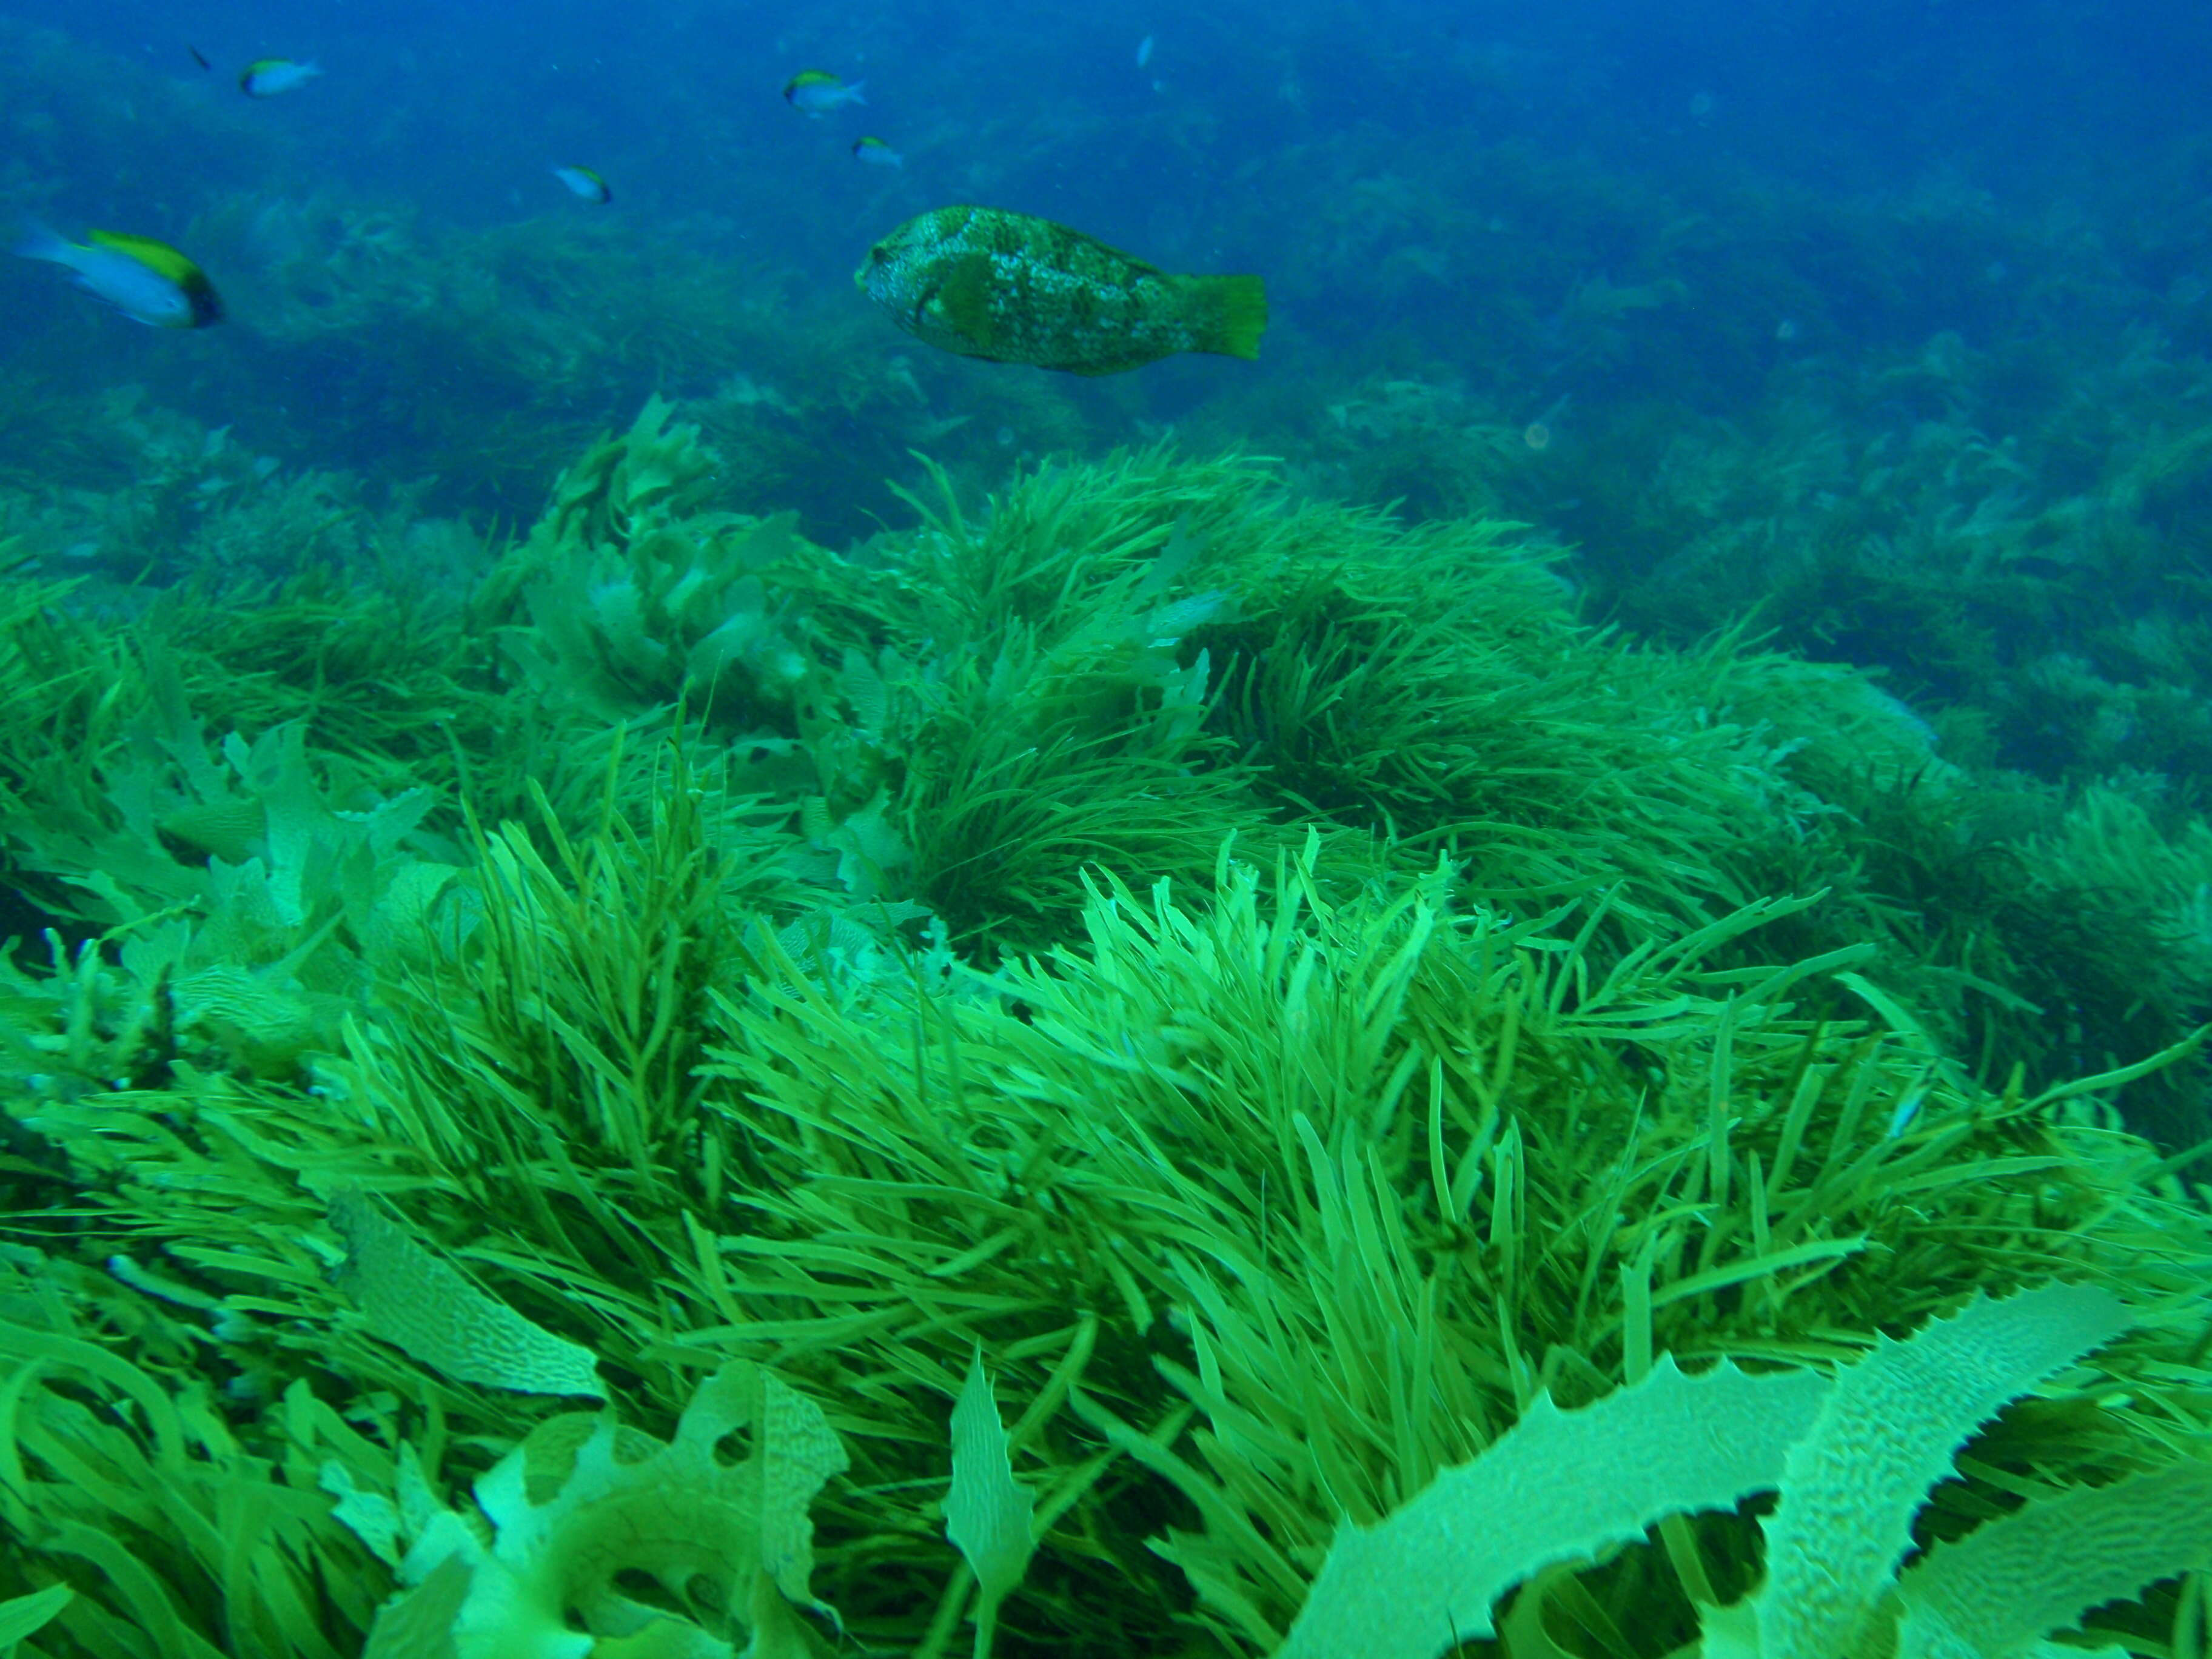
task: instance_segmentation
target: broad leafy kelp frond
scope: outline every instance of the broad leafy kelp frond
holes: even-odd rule
[[[604,715],[617,717],[682,700],[708,712],[726,730],[795,736],[799,717],[793,705],[817,691],[817,648],[804,618],[777,590],[776,566],[811,554],[786,519],[690,526],[635,537],[619,549],[577,545],[525,592],[534,629],[514,636],[517,655],[532,675]]]
[[[1978,1426],[2005,1405],[2125,1331],[2134,1310],[2102,1287],[2055,1283],[1994,1302],[1978,1296],[1954,1316],[1929,1322],[1904,1343],[1885,1340],[1830,1382],[1807,1371],[1750,1376],[1726,1364],[1686,1379],[1670,1359],[1591,1407],[1563,1413],[1544,1397],[1480,1456],[1451,1470],[1382,1524],[1342,1530],[1285,1644],[1282,1659],[1437,1659],[1468,1638],[1494,1634],[1489,1606],[1518,1582],[1638,1540],[1655,1521],[1678,1529],[1687,1511],[1727,1510],[1751,1493],[1779,1489],[1778,1508],[1765,1523],[1765,1577],[1751,1597],[1698,1613],[1709,1659],[1834,1659],[1834,1656],[2059,1653],[2041,1638],[2200,1560],[2212,1544],[2212,1463],[2197,1458],[2105,1485],[2027,1491],[2028,1503],[1899,1575],[1914,1541],[1910,1523]],[[1507,1651],[1556,1653],[1543,1614],[1559,1573],[1523,1593],[1504,1632]]]
[[[1586,908],[1521,921],[1455,906],[1449,870],[1349,891],[1317,837],[1267,874],[1224,860],[1189,896],[1094,880],[1082,944],[997,974],[884,977],[860,999],[791,962],[764,928],[734,939],[682,790],[647,836],[613,822],[597,841],[491,837],[475,903],[455,908],[446,951],[364,1021],[314,1100],[223,1080],[40,1110],[79,1126],[57,1140],[99,1185],[101,1224],[131,1234],[168,1306],[207,1306],[227,1334],[209,1356],[269,1397],[326,1368],[375,1420],[416,1401],[489,1463],[513,1448],[529,1413],[465,1380],[475,1366],[404,1325],[404,1275],[440,1257],[574,1353],[586,1342],[648,1425],[671,1421],[726,1358],[766,1364],[823,1409],[851,1463],[812,1505],[822,1540],[811,1586],[862,1643],[945,1653],[966,1590],[939,1523],[949,1412],[978,1347],[1012,1411],[1012,1473],[1036,1494],[1036,1559],[996,1610],[998,1654],[1168,1651],[1194,1616],[1224,1651],[1268,1650],[1288,1628],[1340,1520],[1379,1521],[1442,1470],[1480,1455],[1547,1392],[1571,1407],[1644,1374],[1663,1352],[1767,1366],[1849,1362],[1872,1330],[1903,1330],[1978,1287],[2052,1278],[2124,1283],[2147,1327],[2106,1362],[2132,1401],[2021,1417],[1976,1453],[1966,1497],[1993,1504],[2016,1473],[2045,1483],[2112,1479],[2201,1431],[2206,1382],[2191,1356],[2203,1214],[2142,1185],[2158,1166],[2139,1141],[1975,1091],[1913,1034],[1808,1023],[1790,1004],[1844,957],[1757,970],[1729,964],[1791,905],[1759,904],[1703,930],[1601,956]],[[1748,1589],[1759,1560],[1753,1522],[1723,1515],[1547,1589],[1551,1603],[1627,1633],[1594,1651],[1656,1659],[1695,1631],[1683,1584]],[[364,1466],[352,1487],[391,1497],[396,1475]],[[386,1219],[372,1236],[341,1212],[366,1202]]]
[[[696,426],[683,425],[666,430],[673,407],[657,397],[648,399],[628,432],[604,438],[561,474],[550,501],[525,544],[507,553],[478,592],[476,610],[483,620],[497,624],[519,619],[525,590],[573,550],[626,550],[640,536],[703,518],[702,531],[736,516],[706,513],[714,495],[714,456],[701,441]]]
[[[881,786],[884,687],[861,603],[867,575],[797,536],[791,515],[766,520],[707,508],[717,465],[690,425],[664,432],[670,406],[653,399],[627,435],[605,441],[564,476],[548,513],[489,575],[473,607],[478,621],[504,625],[508,652],[545,697],[607,720],[626,720],[678,704],[722,736],[737,740],[764,789],[824,798],[838,817],[866,804]]]
[[[1086,910],[1089,946],[994,979],[1020,1017],[982,1001],[921,1004],[910,1053],[793,978],[724,1010],[733,1040],[713,1068],[742,1082],[781,1164],[812,1178],[745,1199],[763,1224],[722,1246],[732,1303],[772,1296],[784,1316],[714,1332],[769,1362],[816,1364],[889,1346],[885,1406],[904,1376],[947,1393],[969,1332],[1054,1354],[1073,1339],[1038,1327],[1061,1307],[1097,1311],[1076,1418],[1190,1500],[1202,1528],[1182,1522],[1157,1547],[1187,1571],[1224,1640],[1273,1645],[1342,1515],[1377,1518],[1513,1422],[1542,1390],[1586,1401],[1644,1371],[1661,1350],[1785,1364],[1848,1359],[1854,1332],[1905,1327],[1978,1288],[2068,1273],[2186,1297],[2202,1216],[2130,1185],[2154,1164],[2147,1148],[2100,1129],[2052,1127],[2033,1103],[1980,1095],[1916,1037],[1796,1019],[1791,997],[1850,957],[1757,971],[1712,965],[1790,908],[1764,905],[1607,968],[1589,952],[1589,917],[1518,923],[1452,914],[1448,878],[1350,901],[1330,896],[1316,848],[1265,884],[1237,866],[1218,872],[1211,903],[1101,890]],[[2153,1448],[2175,1409],[2164,1401],[2087,1434],[2052,1425],[2003,1451],[2062,1475],[2107,1470]],[[1650,1655],[1688,1609],[1666,1570],[1639,1553],[1590,1581]],[[1146,1350],[1207,1425],[1188,1442],[1146,1423],[1161,1407],[1133,1362]],[[1756,1553],[1744,1522],[1712,1522],[1699,1572],[1744,1588]],[[1018,1267],[999,1296],[975,1293]]]
[[[579,470],[532,543],[485,586],[477,615],[553,653],[532,596],[627,592],[674,678],[592,708],[493,680],[485,746],[453,752],[463,831],[292,723],[207,739],[175,648],[147,651],[112,723],[59,698],[100,767],[9,828],[100,937],[0,988],[18,1088],[6,1174],[52,1206],[16,1219],[68,1250],[101,1346],[174,1401],[209,1398],[275,1485],[327,1498],[370,1553],[316,1625],[343,1659],[413,1542],[442,1541],[376,1640],[459,1645],[504,1586],[577,1597],[628,1630],[529,1625],[556,1644],[739,1643],[749,1622],[727,1592],[755,1557],[718,1545],[705,1608],[639,1578],[669,1565],[659,1547],[502,1577],[505,1545],[592,1547],[575,1513],[658,1469],[711,1507],[752,1477],[660,1460],[728,1404],[710,1379],[734,1359],[819,1407],[846,1467],[806,1488],[815,1571],[749,1600],[754,1629],[829,1645],[788,1604],[819,1596],[861,1647],[949,1659],[977,1586],[996,1659],[1272,1651],[1289,1632],[1343,1523],[1374,1525],[1556,1403],[1571,1413],[1665,1371],[1835,1370],[1969,1298],[2054,1279],[2117,1290],[2142,1316],[2089,1383],[2020,1405],[1978,1441],[1917,1522],[1916,1546],[1966,1536],[2027,1490],[2152,1480],[2212,1423],[2201,1354],[2203,1209],[2104,1109],[2114,1089],[2187,1056],[2184,1032],[2099,1074],[1994,1092],[1893,959],[1913,906],[1856,873],[1875,821],[1835,779],[1915,780],[1931,836],[1964,785],[1915,759],[1917,732],[1856,682],[1762,659],[1731,637],[1696,655],[1632,651],[1572,622],[1543,560],[1498,524],[1412,532],[1382,516],[1282,504],[1266,465],[1137,457],[1022,477],[982,520],[956,513],[837,560],[802,543],[721,584],[763,530],[703,494],[705,452],[655,409]],[[1753,1517],[1717,1510],[1549,1567],[1504,1617],[1516,1654],[1659,1659],[1695,1639],[1702,1606],[1747,1594],[1765,1563]],[[684,665],[732,616],[780,617],[810,677],[784,727],[722,726]],[[2154,848],[2111,812],[2071,842],[2072,873],[2182,896],[2191,842]],[[298,1027],[286,1041],[216,1042],[189,997],[204,948]],[[49,1623],[50,1659],[157,1651],[136,1600],[88,1640]],[[994,1464],[998,1548],[942,1507],[963,1461]],[[164,1480],[149,1407],[106,1407],[90,1373],[61,1393],[154,1449],[122,1487]],[[59,1544],[31,1541],[9,1591],[101,1591]],[[304,654],[214,626],[277,706]],[[196,1568],[149,1536],[163,1595],[210,1629]],[[609,1416],[562,1419],[520,1455],[549,1389],[607,1398]],[[311,1422],[312,1481],[273,1418]],[[596,623],[564,636],[583,664],[614,651]],[[651,1635],[645,1603],[699,1626]]]
[[[847,1455],[818,1404],[756,1367],[733,1361],[700,1386],[666,1444],[620,1427],[610,1415],[551,1418],[475,1484],[475,1504],[465,1514],[421,1502],[394,1516],[408,1548],[401,1573],[410,1589],[382,1610],[368,1651],[377,1659],[499,1659],[529,1652],[599,1651],[732,1654],[731,1637],[751,1631],[750,1654],[819,1652],[799,1609],[837,1616],[811,1595],[812,1528],[808,1510],[823,1483],[847,1468]],[[746,1429],[751,1454],[741,1462],[724,1456],[721,1443]]]

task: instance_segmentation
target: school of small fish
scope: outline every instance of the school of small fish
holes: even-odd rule
[[[899,226],[873,246],[855,276],[856,285],[902,329],[936,348],[966,356],[1091,375],[1119,373],[1184,351],[1255,359],[1268,311],[1260,276],[1171,274],[1065,225],[1006,210],[958,204],[921,213]],[[202,329],[222,319],[225,307],[210,279],[186,253],[151,236],[93,229],[80,244],[34,221],[24,226],[11,247],[15,255],[70,270],[77,286],[135,322],[167,329]],[[866,104],[864,85],[816,68],[793,74],[781,88],[784,100],[810,120]],[[299,91],[325,73],[316,61],[269,57],[246,64],[236,81],[245,96],[262,100]],[[604,207],[615,199],[607,179],[592,167],[574,163],[552,166],[550,174],[578,199]],[[872,167],[902,169],[906,158],[882,137],[863,134],[848,146],[854,161]],[[1139,71],[1152,64],[1156,42],[1146,34],[1134,54]],[[214,66],[194,45],[186,49],[202,71]]]

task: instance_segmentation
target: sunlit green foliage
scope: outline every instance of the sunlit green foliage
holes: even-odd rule
[[[94,628],[58,587],[11,590],[0,668],[14,692],[0,823],[27,909],[0,988],[15,1282],[0,1305],[0,1596],[46,1593],[27,1655],[495,1653],[529,1632],[720,1653],[771,1631],[787,1652],[1262,1655],[1280,1644],[1342,1522],[1374,1523],[1552,1396],[1579,1406],[1678,1358],[1832,1369],[1984,1290],[2088,1280],[2135,1304],[2139,1328],[1984,1434],[1919,1522],[1921,1540],[1962,1535],[2020,1495],[2192,1465],[2212,1420],[2198,1272],[2210,1235],[2202,1194],[2113,1115],[2121,1091],[2192,1075],[2204,836],[2148,785],[2036,807],[1975,882],[1939,880],[1941,830],[2010,799],[1937,755],[1928,727],[1860,678],[1719,636],[1690,653],[1636,646],[1576,622],[1553,552],[1496,521],[1425,526],[1291,499],[1270,462],[1145,453],[1020,471],[982,504],[939,473],[912,524],[839,555],[720,499],[713,446],[661,403],[584,453],[465,599],[332,573],[173,595]],[[1759,1523],[1724,1510],[1547,1575],[1500,1614],[1516,1659],[1663,1659],[1759,1578]],[[1034,1554],[978,1588],[946,1522],[955,1405],[981,1356]],[[2072,991],[2078,1029],[2038,1038],[2029,980],[2154,937],[2175,944],[2139,1015]],[[2099,1619],[2151,1642],[2190,1616],[2168,1584]],[[1943,934],[2008,906],[2002,969]],[[662,1540],[603,1521],[618,1512],[687,1528],[690,1577]],[[562,1412],[544,1389],[606,1394],[608,1416]],[[760,1540],[810,1526],[811,1571]],[[701,1424],[754,1437],[701,1462]]]

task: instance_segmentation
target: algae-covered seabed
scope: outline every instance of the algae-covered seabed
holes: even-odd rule
[[[1297,201],[1255,191],[1203,240],[1278,238],[1281,324],[1259,390],[1178,405],[1183,365],[1090,390],[900,355],[870,319],[734,264],[721,230],[565,218],[459,229],[326,184],[237,112],[4,25],[26,196],[123,172],[140,113],[204,163],[173,189],[252,346],[130,337],[68,308],[0,373],[0,1644],[40,1656],[1249,1655],[1374,1659],[1501,1647],[1522,1659],[2027,1652],[2093,1607],[2087,1645],[2201,1659],[2207,1559],[2203,1018],[2212,998],[2212,842],[2194,791],[2212,758],[2202,283],[2145,281],[2068,218],[2006,215],[1954,175],[1860,210],[1682,173],[1664,186],[1522,143],[1484,147],[1479,212],[1455,184],[1471,158],[1353,131],[1286,140]],[[2203,233],[2151,210],[2202,163],[2113,184],[2154,267],[2191,259]],[[1331,336],[1384,302],[1432,317],[1421,334]],[[1145,137],[1162,154],[1199,143],[1164,100]],[[300,385],[325,394],[296,432],[270,416]]]
[[[2123,1126],[2123,1087],[2194,1066],[2197,1033],[2097,1074],[2072,1061],[2111,1032],[2056,1031],[1998,978],[2014,959],[2092,964],[2157,935],[2161,840],[2115,798],[2078,835],[2144,870],[2130,891],[2069,875],[2060,845],[1997,906],[1969,883],[1901,901],[1896,868],[1940,866],[1989,786],[1936,756],[1926,727],[1859,675],[1723,638],[1692,653],[1638,647],[1576,621],[1548,551],[1499,521],[1430,523],[1292,498],[1272,462],[1151,451],[1024,472],[981,503],[938,474],[902,528],[839,552],[714,503],[714,453],[661,401],[566,470],[544,514],[452,603],[333,574],[126,604],[23,576],[0,609],[5,835],[27,934],[0,981],[9,1121],[0,1453],[9,1637],[39,1655],[1431,1654],[1492,1639],[1486,1600],[1522,1583],[1495,1638],[1525,1654],[1767,1653],[1921,1651],[1942,1594],[2034,1569],[2051,1628],[2094,1606],[2101,1638],[2150,1655],[2202,1651],[2206,1211],[2181,1158]],[[1490,1565],[1444,1571],[1391,1532],[1336,1589],[1434,1612],[1409,1641],[1292,1626],[1328,1553],[1471,1461],[1438,1494],[1502,1480],[1439,1534]],[[1480,1457],[1548,1397],[1620,1449],[1531,1451],[1544,1501]],[[1607,1468],[1710,1441],[1729,1471],[1631,1502]],[[1905,1550],[1959,1538],[1955,1571],[1895,1577]],[[1723,1386],[1793,1392],[1790,1407],[1698,1406]]]

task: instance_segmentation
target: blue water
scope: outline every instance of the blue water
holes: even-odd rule
[[[266,160],[275,185],[318,180],[413,198],[431,213],[470,223],[549,210],[542,174],[547,155],[590,155],[645,216],[727,213],[763,255],[828,281],[871,234],[878,180],[854,175],[841,140],[875,129],[912,154],[904,204],[981,183],[1004,204],[1077,216],[1109,240],[1187,223],[1188,246],[1153,250],[1168,259],[1212,253],[1206,226],[1258,190],[1296,203],[1297,147],[1356,136],[1398,145],[1405,162],[1512,138],[1638,172],[1662,189],[1787,182],[1835,192],[1902,188],[1935,165],[1965,168],[1983,188],[2021,192],[2021,212],[2141,183],[2141,170],[2203,127],[2212,18],[2197,6],[1967,3],[1522,5],[1212,5],[1195,10],[1109,3],[1028,15],[996,7],[567,4],[486,8],[307,3],[11,5],[4,16],[60,30],[126,88],[160,80],[197,89],[238,130],[238,155],[144,155],[131,181],[65,171],[35,185],[85,214],[143,217],[221,190],[256,186],[249,160]],[[791,71],[819,65],[868,83],[870,104],[851,119],[798,122],[776,93]],[[262,56],[317,58],[331,72],[304,95],[240,112],[229,72]],[[1234,255],[1279,269],[1297,242],[1248,222]],[[1485,181],[1472,167],[1458,176],[1468,201],[1480,203]],[[55,112],[66,122],[72,89],[54,88]],[[1147,34],[1156,42],[1147,69],[1133,61]],[[93,158],[114,135],[82,135]],[[217,65],[200,77],[189,46]]]
[[[471,455],[402,416],[428,402],[514,413],[526,388],[482,374],[384,295],[320,339],[265,314],[273,211],[398,215],[428,268],[460,238],[521,227],[482,337],[526,306],[540,333],[574,316],[586,370],[544,401],[565,435],[619,423],[649,390],[696,397],[750,360],[751,343],[710,341],[712,318],[645,348],[637,271],[678,269],[787,322],[781,343],[817,342],[753,374],[798,404],[893,360],[931,356],[870,313],[848,276],[869,243],[915,211],[964,199],[1051,216],[1174,269],[1263,273],[1276,318],[1259,365],[1184,359],[1109,383],[1037,385],[1030,370],[923,360],[914,368],[934,422],[969,415],[1013,454],[1139,441],[1168,429],[1294,454],[1351,387],[1394,377],[1445,386],[1510,428],[1563,409],[1587,445],[1657,399],[1720,420],[1747,417],[1813,361],[1834,377],[1952,331],[1977,349],[2039,337],[2106,362],[2132,318],[2203,343],[2204,130],[2212,15],[2187,4],[1826,3],[1090,5],[1083,7],[610,5],[48,3],[9,6],[0,209],[164,237],[202,259],[231,301],[232,324],[204,340],[156,337],[100,315],[46,267],[0,267],[0,344],[21,369],[70,396],[120,383],[301,465],[437,479],[435,501],[455,510],[526,511],[545,458]],[[528,293],[528,228],[598,215],[611,289]],[[1505,506],[1571,540],[1624,547],[1589,483],[1564,471],[1508,489]],[[792,73],[812,67],[866,83],[866,106],[805,119],[779,94]],[[264,55],[317,59],[328,73],[297,94],[253,102],[234,88],[239,66]],[[842,542],[867,526],[825,505],[861,487],[844,478],[791,483],[817,534]],[[1662,302],[1596,338],[1576,296],[1658,283]],[[843,419],[894,468],[916,438],[848,397]],[[547,172],[556,162],[598,168],[617,198],[604,211],[568,198]],[[848,146],[866,132],[906,155],[897,172],[857,166]],[[1416,515],[1455,503],[1353,477],[1346,487],[1406,494]],[[2021,397],[2063,402],[2063,360]],[[294,283],[319,246],[293,233]]]

